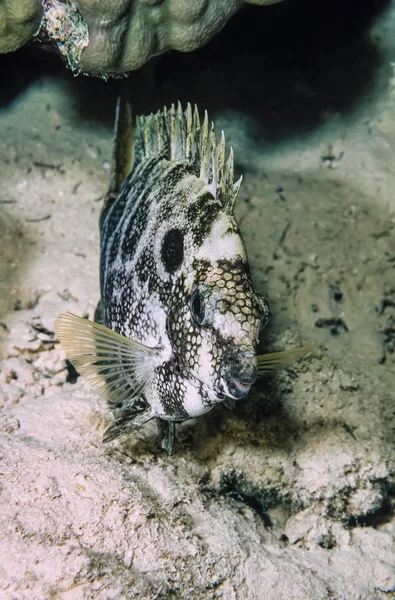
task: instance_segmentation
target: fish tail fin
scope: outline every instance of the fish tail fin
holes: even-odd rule
[[[223,132],[218,144],[213,123],[209,121],[206,111],[202,126],[196,104],[193,109],[189,102],[184,112],[179,101],[177,107],[173,104],[169,109],[165,108],[157,113],[146,116],[138,116],[136,120],[134,143],[134,155],[136,164],[145,159],[161,156],[167,160],[186,165],[198,177],[205,182],[213,196],[219,200],[228,214],[232,213],[242,180],[234,181],[234,159],[232,148],[226,161],[226,155],[225,138]]]
[[[110,186],[103,204],[102,213],[113,203],[117,196],[120,188],[123,182],[131,171],[133,162],[133,135],[134,131],[131,104],[129,98],[128,80],[122,82],[119,95],[117,100],[114,127],[114,137],[112,159]]]

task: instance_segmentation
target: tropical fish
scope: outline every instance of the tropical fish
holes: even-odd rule
[[[96,391],[106,398],[115,411],[115,420],[103,436],[106,442],[134,430],[151,419],[157,418],[163,447],[171,455],[174,445],[175,423],[204,414],[219,403],[231,404],[247,395],[258,375],[267,373],[298,358],[310,350],[310,346],[273,354],[257,356],[258,335],[269,319],[268,301],[253,289],[245,248],[234,214],[234,207],[242,179],[234,180],[234,161],[232,148],[227,159],[224,133],[218,143],[206,112],[202,126],[198,110],[188,105],[184,112],[180,104],[148,116],[139,116],[133,127],[130,104],[121,97],[117,106],[113,168],[110,188],[100,217],[101,255],[100,271],[101,299],[93,322],[68,313],[59,316],[56,322],[56,332],[69,359]]]

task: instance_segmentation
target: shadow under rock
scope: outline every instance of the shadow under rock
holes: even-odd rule
[[[371,28],[375,20],[389,4],[389,0],[366,0],[362,2],[335,0],[295,0],[262,8],[250,5],[244,7],[210,43],[188,55],[172,51],[153,59],[141,69],[129,75],[129,85],[134,114],[150,113],[176,101],[196,103],[202,110],[207,109],[214,120],[216,115],[236,112],[247,116],[243,125],[250,140],[275,142],[311,131],[325,121],[330,113],[351,114],[366,93],[374,93],[377,85],[377,73],[384,63],[378,40],[372,38]],[[82,118],[103,120],[110,125],[113,119],[115,100],[120,84],[119,80],[106,82],[87,78],[78,78],[73,86],[77,106]],[[391,70],[389,66],[385,77],[391,78]]]
[[[251,140],[263,139],[274,142],[312,130],[327,118],[328,113],[350,113],[366,93],[374,90],[375,77],[383,62],[378,42],[371,37],[370,29],[375,19],[389,3],[385,0],[357,3],[351,0],[335,1],[294,0],[267,7],[246,6],[207,46],[189,55],[173,54],[157,58],[156,75],[157,89],[146,106],[138,106],[139,110],[151,110],[178,100],[195,102],[202,108],[207,108],[213,118],[217,112],[240,111],[252,118],[248,133]],[[388,67],[388,79],[392,73]]]
[[[74,76],[72,72],[67,69],[59,54],[46,44],[36,42],[22,48],[15,52],[0,56],[0,109],[15,101],[21,95],[34,83],[42,77],[56,76],[57,79],[63,78],[67,81],[75,100],[76,110],[84,120],[97,121],[110,127],[113,125],[116,99],[119,91],[119,80],[106,81],[85,76]]]
[[[383,62],[378,40],[372,39],[371,28],[376,18],[390,4],[389,0],[320,0],[293,0],[266,7],[247,5],[204,47],[187,54],[172,51],[153,59],[141,69],[130,74],[129,81],[134,112],[138,114],[151,112],[176,101],[197,103],[201,109],[208,109],[213,119],[218,112],[239,111],[252,118],[246,125],[250,139],[276,141],[314,129],[330,112],[351,113],[366,92],[374,92],[375,76]],[[114,117],[115,101],[120,85],[118,80],[105,81],[83,76],[74,78],[56,54],[44,51],[37,44],[0,58],[0,106],[9,102],[40,75],[62,71],[71,82],[76,105],[81,118],[100,122],[111,126]],[[388,66],[388,79],[392,72]]]
[[[51,51],[44,51],[43,48],[35,45],[27,45],[18,51],[5,54],[0,54],[0,108],[6,107],[26,91],[28,87],[43,75],[53,75],[58,73],[64,69],[63,64],[57,55]]]

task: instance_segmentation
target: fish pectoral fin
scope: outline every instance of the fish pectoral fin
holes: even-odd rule
[[[123,435],[128,434],[141,426],[150,420],[155,416],[150,407],[147,406],[143,409],[135,409],[132,407],[121,409],[110,427],[105,432],[103,436],[103,442],[106,443],[111,441]]]
[[[264,375],[272,373],[277,370],[288,367],[301,358],[315,349],[318,345],[312,344],[294,348],[288,349],[284,351],[260,355],[257,356],[258,366],[258,375]]]
[[[111,404],[121,404],[136,398],[140,395],[142,389],[148,384],[153,371],[152,364],[152,359],[158,356],[162,349],[146,346],[117,333],[105,326],[69,313],[63,313],[55,320],[55,332],[67,357],[76,369],[91,386],[97,392]]]

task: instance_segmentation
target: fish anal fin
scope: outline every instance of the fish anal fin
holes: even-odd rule
[[[105,432],[103,436],[103,442],[107,443],[116,439],[121,436],[128,434],[139,428],[154,417],[154,415],[148,406],[145,410],[139,411],[121,410],[119,416],[115,418],[114,422],[112,424]]]

